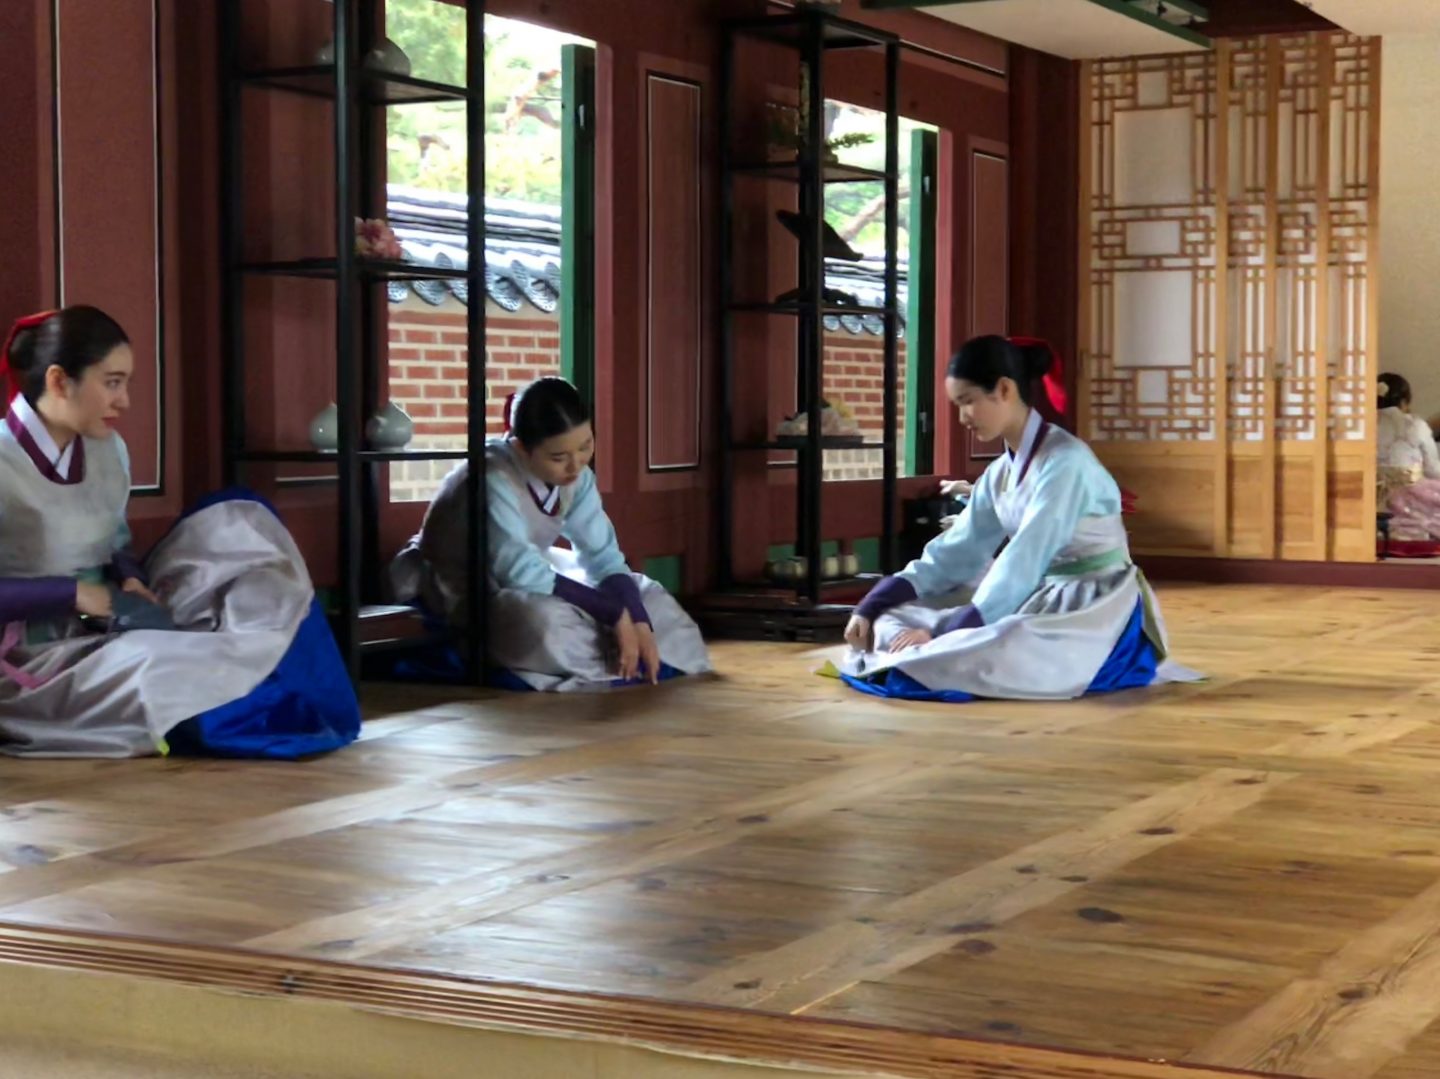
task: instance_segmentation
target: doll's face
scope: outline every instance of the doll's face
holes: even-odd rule
[[[974,432],[981,441],[990,441],[1000,438],[1016,418],[1023,405],[1015,382],[1007,377],[1001,377],[993,390],[987,392],[981,387],[966,380],[951,377],[946,380],[947,395],[956,407],[961,424]]]
[[[532,473],[543,482],[553,486],[568,486],[576,481],[594,456],[595,442],[592,424],[588,421],[564,433],[547,439],[532,449],[521,447]]]
[[[85,368],[79,379],[71,379],[59,365],[51,365],[46,374],[46,388],[40,402],[44,413],[77,434],[96,439],[108,438],[113,431],[113,425],[129,407],[128,389],[134,365],[133,353],[128,345],[121,344],[109,352],[104,359]]]

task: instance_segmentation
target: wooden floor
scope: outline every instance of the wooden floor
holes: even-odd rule
[[[1194,586],[1161,593],[1177,658],[1212,674],[1212,681],[1057,704],[893,705],[810,675],[815,658],[790,645],[719,645],[720,679],[596,697],[494,695],[468,699],[429,689],[372,688],[361,743],[313,763],[0,761],[0,924],[22,936],[26,927],[159,940],[543,987],[844,1020],[933,1034],[1293,1075],[1396,1079],[1440,1076],[1440,606],[1431,593]]]

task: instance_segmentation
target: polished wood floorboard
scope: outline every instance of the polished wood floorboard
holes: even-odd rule
[[[587,697],[459,693],[424,687],[369,687],[363,740],[344,752],[303,764],[210,761],[62,762],[0,760],[0,923],[147,938],[594,992],[856,1021],[914,1031],[1331,1079],[1440,1076],[1440,611],[1426,592],[1196,586],[1162,592],[1177,659],[1210,673],[1210,681],[1061,703],[889,704],[811,675],[815,654],[791,645],[725,644],[714,649],[721,678]]]

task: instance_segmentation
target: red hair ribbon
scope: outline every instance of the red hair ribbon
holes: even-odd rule
[[[16,339],[22,331],[40,326],[58,312],[54,310],[47,310],[22,317],[13,324],[0,351],[0,389],[4,395],[4,403],[6,408],[21,391],[18,380],[11,366],[10,358],[11,350]]]
[[[508,436],[512,431],[515,403],[518,391],[509,393],[505,400],[503,411],[503,431]]]
[[[1068,406],[1068,394],[1065,388],[1062,359],[1053,346],[1047,340],[1031,337],[1015,336],[1008,339],[1011,344],[1023,348],[1039,346],[1044,348],[1049,352],[1051,359],[1050,367],[1042,380],[1047,399],[1054,410],[1059,416],[1064,417]]]

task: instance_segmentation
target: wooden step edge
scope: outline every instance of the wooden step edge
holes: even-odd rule
[[[266,997],[326,1001],[364,1010],[439,1023],[543,1035],[620,1042],[670,1053],[789,1067],[827,1069],[919,1079],[1218,1079],[1255,1073],[919,1033],[828,1019],[762,1013],[679,1002],[565,991],[228,949],[0,924],[0,963],[104,973]]]

